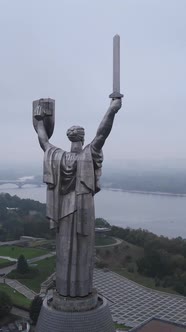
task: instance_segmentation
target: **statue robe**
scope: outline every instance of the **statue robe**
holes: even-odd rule
[[[56,268],[56,287],[60,295],[73,297],[80,296],[86,296],[92,292],[94,257],[95,223],[94,198],[94,194],[100,190],[99,183],[99,178],[101,174],[102,159],[103,161],[102,151],[98,151],[90,144],[83,149],[79,154],[64,151],[51,145],[46,151],[44,157],[44,181],[47,185],[47,216],[56,228],[56,253],[57,257]]]

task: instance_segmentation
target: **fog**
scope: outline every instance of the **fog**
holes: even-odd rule
[[[0,30],[1,50],[0,65],[1,69],[0,82],[1,109],[0,134],[1,165],[41,165],[43,154],[38,144],[37,137],[32,125],[32,100],[48,97],[56,99],[56,113],[55,130],[50,142],[68,151],[70,144],[66,136],[66,130],[73,124],[85,126],[87,144],[93,139],[99,124],[110,103],[108,96],[112,91],[112,38],[117,32],[121,38],[121,92],[124,93],[123,106],[116,116],[113,129],[104,147],[105,162],[115,164],[131,160],[158,162],[163,160],[168,163],[185,158],[186,135],[185,131],[186,115],[186,95],[185,91],[186,71],[186,0],[103,0],[99,1],[71,0],[34,0],[30,1],[20,0],[0,0]]]

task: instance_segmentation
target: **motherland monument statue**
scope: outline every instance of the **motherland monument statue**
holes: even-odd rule
[[[57,314],[59,317],[54,319],[62,322],[58,326],[49,328],[55,331],[88,331],[114,331],[107,303],[105,306],[106,319],[109,323],[104,329],[103,325],[95,330],[95,318],[93,319],[92,328],[89,324],[89,330],[85,328],[78,330],[76,321],[74,329],[72,325],[67,324],[69,318],[65,317],[69,314],[78,313],[78,319],[82,322],[80,315],[92,312],[103,306],[97,292],[93,287],[93,274],[95,255],[94,256],[95,228],[94,196],[100,189],[99,178],[100,180],[103,157],[102,148],[111,131],[115,116],[121,107],[121,101],[123,96],[120,92],[120,38],[117,34],[114,38],[113,57],[113,92],[110,96],[111,102],[109,107],[97,130],[95,137],[90,144],[83,147],[85,132],[83,127],[79,126],[73,126],[67,130],[67,136],[71,143],[71,150],[68,152],[51,144],[49,140],[52,135],[54,129],[55,111],[55,101],[51,99],[40,99],[33,102],[33,124],[38,136],[39,143],[44,152],[43,181],[47,184],[46,215],[50,222],[50,227],[56,229],[56,285],[49,309],[48,302],[43,310],[43,318],[39,316],[39,321],[37,325],[36,331],[40,332],[44,331],[47,332],[46,319],[49,320],[49,313],[47,310],[52,308],[51,315],[51,319],[54,323],[53,315]],[[61,324],[64,325],[62,329]]]

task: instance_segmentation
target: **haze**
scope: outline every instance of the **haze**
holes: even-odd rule
[[[1,119],[0,123],[1,153],[1,164],[41,164],[43,155],[38,143],[36,134],[32,125],[32,101],[39,98],[50,97],[56,99],[56,117],[55,130],[51,140],[53,144],[67,150],[71,147],[65,132],[73,124],[85,126],[87,144],[93,139],[99,124],[110,103],[108,96],[112,91],[112,38],[117,32],[121,36],[121,92],[125,95],[122,108],[117,115],[112,132],[104,148],[105,161],[113,163],[129,159],[142,160],[179,160],[185,158],[186,136],[185,126],[186,120],[186,95],[185,91],[186,75],[186,0],[96,0],[92,1],[80,0],[34,0],[30,1],[20,0],[0,0],[0,38],[1,42],[0,71]]]

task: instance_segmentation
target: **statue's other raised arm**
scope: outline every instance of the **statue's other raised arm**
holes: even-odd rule
[[[109,135],[111,131],[114,120],[115,115],[121,107],[122,106],[121,99],[122,98],[117,98],[119,99],[112,100],[108,110],[100,124],[97,131],[96,136],[92,142],[91,143],[92,146],[97,150],[101,150],[104,144],[106,139]]]
[[[51,146],[44,124],[43,120],[45,115],[42,107],[40,106],[38,106],[34,111],[34,116],[37,121],[37,130],[38,138],[41,148],[45,151]]]

